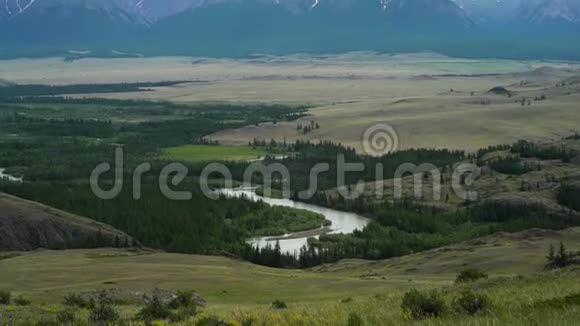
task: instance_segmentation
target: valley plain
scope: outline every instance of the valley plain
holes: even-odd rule
[[[451,58],[432,53],[399,55],[383,55],[362,52],[337,55],[258,56],[245,59],[223,59],[172,57],[115,59],[85,59],[65,63],[62,58],[9,60],[0,62],[0,77],[11,82],[33,84],[105,83],[178,80],[189,82],[168,87],[157,88],[152,92],[101,94],[95,96],[119,99],[140,99],[169,101],[179,103],[208,102],[307,104],[311,106],[310,115],[297,121],[263,124],[218,132],[208,138],[229,145],[245,145],[254,139],[274,140],[333,140],[361,151],[361,134],[372,124],[387,123],[394,127],[400,138],[399,149],[423,147],[475,150],[489,145],[509,143],[522,139],[547,141],[557,139],[576,130],[579,118],[580,87],[578,83],[579,65],[572,62],[550,61],[478,60]],[[310,123],[314,121],[322,127],[307,134],[297,131],[297,125]],[[511,96],[489,92],[492,88],[500,86],[510,92]],[[565,88],[555,86],[568,80]],[[545,101],[533,101],[544,95]],[[524,97],[526,105],[520,105]]]

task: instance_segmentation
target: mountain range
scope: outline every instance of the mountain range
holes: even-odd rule
[[[327,52],[357,50],[400,51],[429,50],[459,52],[469,52],[467,44],[476,44],[481,53],[482,44],[518,42],[526,42],[513,47],[530,49],[534,44],[552,40],[554,35],[559,39],[565,38],[567,47],[580,31],[580,0],[0,0],[0,56],[56,52],[68,49],[83,49],[98,50],[113,49],[150,54],[227,55],[236,56],[259,52],[279,53],[296,52]],[[544,39],[537,39],[540,33]]]

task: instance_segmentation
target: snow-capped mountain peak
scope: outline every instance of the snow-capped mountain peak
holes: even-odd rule
[[[545,0],[528,9],[526,18],[532,23],[538,23],[560,21],[571,23],[580,23],[580,1],[574,0]]]

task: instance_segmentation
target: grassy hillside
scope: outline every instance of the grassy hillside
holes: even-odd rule
[[[241,320],[250,316],[255,319],[254,325],[346,325],[351,315],[358,315],[366,325],[385,325],[381,322],[388,319],[396,325],[406,323],[407,319],[400,307],[403,294],[410,289],[439,289],[448,304],[465,289],[476,289],[487,294],[493,304],[489,313],[475,317],[467,317],[450,311],[441,318],[426,322],[426,324],[489,325],[538,325],[573,325],[580,306],[572,304],[555,307],[541,301],[580,293],[580,269],[548,272],[543,270],[547,246],[564,241],[572,251],[580,249],[580,228],[559,232],[534,230],[512,235],[499,234],[458,245],[400,258],[375,262],[350,260],[305,271],[272,269],[222,257],[171,254],[149,251],[130,251],[115,249],[48,251],[29,253],[0,261],[0,288],[12,291],[14,296],[22,296],[33,301],[29,307],[0,307],[0,312],[8,310],[20,317],[34,319],[53,316],[64,307],[61,303],[66,294],[105,288],[124,289],[141,293],[157,288],[175,290],[193,289],[208,301],[208,305],[197,318],[211,314],[227,320]],[[488,273],[490,279],[462,285],[453,284],[458,272],[469,267],[476,267]],[[135,303],[127,303],[117,307],[124,317],[133,316],[141,307]],[[275,300],[280,300],[289,305],[287,309],[273,309],[270,304]]]
[[[33,202],[14,197],[0,192],[0,251],[32,250],[42,248],[60,249],[65,248],[83,248],[120,246],[129,246],[133,244],[132,238],[126,234],[108,225]]]

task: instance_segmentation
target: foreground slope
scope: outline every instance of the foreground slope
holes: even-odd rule
[[[107,288],[120,293],[138,294],[150,291],[155,288],[173,290],[195,289],[199,295],[207,299],[207,306],[201,314],[180,325],[192,325],[205,316],[216,315],[234,325],[250,319],[259,325],[345,325],[355,314],[366,325],[384,325],[384,320],[389,320],[391,325],[408,325],[408,317],[400,309],[403,294],[410,289],[440,289],[444,300],[450,303],[465,289],[475,289],[488,295],[493,304],[491,312],[473,317],[448,311],[443,317],[422,322],[429,325],[517,325],[574,325],[580,306],[573,302],[563,303],[566,297],[580,295],[580,270],[574,268],[560,271],[543,271],[543,264],[547,245],[564,240],[571,250],[580,250],[580,228],[560,232],[534,230],[512,235],[500,234],[459,245],[386,261],[370,262],[349,260],[307,271],[279,270],[257,266],[244,262],[222,257],[171,254],[142,250],[98,249],[90,250],[42,251],[0,260],[0,289],[10,290],[14,296],[31,299],[31,305],[24,307],[12,306],[6,307],[0,306],[0,312],[10,311],[11,315],[31,323],[52,318],[64,308],[62,304],[64,295]],[[475,266],[489,273],[490,279],[468,284],[453,284],[457,272]],[[124,302],[117,307],[125,321],[131,319],[143,305],[138,302]],[[288,309],[276,310],[270,304],[275,300],[282,300],[288,304]]]
[[[24,251],[42,248],[58,248],[115,246],[126,246],[132,244],[132,238],[126,234],[107,225],[39,204],[8,195],[0,192],[0,251]]]
[[[346,296],[365,296],[371,294],[405,290],[409,288],[451,284],[457,273],[468,267],[476,267],[489,273],[492,277],[503,276],[529,275],[543,271],[547,249],[550,244],[557,245],[561,240],[573,251],[580,250],[580,227],[559,232],[554,231],[532,230],[514,234],[498,234],[451,246],[403,257],[379,261],[348,260],[307,270],[282,270],[259,266],[242,261],[223,257],[176,254],[144,250],[105,249],[50,251],[33,252],[0,261],[0,288],[33,295],[40,301],[52,301],[69,292],[92,290],[100,288],[125,288],[137,291],[146,291],[156,288],[179,290],[184,288],[195,289],[212,304],[241,305],[267,304],[277,298],[295,302],[337,301]],[[67,275],[55,280],[54,275]]]

